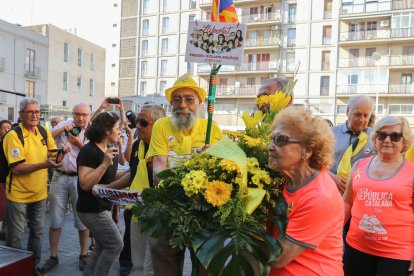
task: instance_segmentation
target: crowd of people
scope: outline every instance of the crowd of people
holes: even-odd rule
[[[172,87],[165,91],[165,96],[172,108],[172,115],[167,117],[163,107],[153,103],[144,103],[135,117],[135,126],[127,122],[122,101],[118,101],[119,114],[104,111],[110,104],[107,98],[93,115],[88,104],[81,102],[73,106],[73,117],[67,120],[57,117],[51,119],[52,130],[39,125],[40,105],[35,99],[25,98],[20,103],[21,124],[11,130],[12,124],[7,121],[0,121],[0,138],[9,169],[0,181],[1,217],[2,222],[1,236],[9,247],[22,248],[22,238],[26,222],[30,228],[27,249],[35,253],[38,273],[48,272],[58,265],[58,247],[68,204],[73,207],[74,225],[79,234],[79,268],[86,275],[106,275],[115,259],[119,256],[120,275],[183,275],[184,251],[178,248],[172,248],[165,238],[153,238],[140,232],[139,219],[133,216],[130,205],[124,208],[125,231],[122,236],[114,219],[115,205],[97,196],[95,189],[100,186],[137,191],[153,188],[160,183],[156,175],[169,166],[169,159],[181,155],[197,154],[211,146],[205,144],[207,121],[199,117],[199,109],[206,97],[206,91],[198,86],[190,75],[185,74],[177,79]],[[349,98],[346,123],[332,127],[324,120],[311,114],[309,110],[289,106],[277,114],[271,128],[271,141],[269,145],[269,168],[279,171],[286,179],[281,192],[289,208],[286,236],[280,237],[275,227],[272,232],[283,248],[280,256],[271,261],[271,275],[412,275],[414,255],[414,164],[404,156],[412,144],[412,136],[408,121],[404,117],[386,116],[371,126],[373,103],[368,96],[356,96]],[[49,229],[50,257],[41,265],[41,243],[47,197],[49,202]],[[258,97],[283,89],[287,82],[283,79],[269,79],[260,87]],[[213,145],[224,135],[218,125],[213,123],[210,140]],[[196,40],[208,40],[209,36],[200,30]],[[95,242],[91,254],[87,250],[89,236]],[[197,271],[199,275],[208,275],[207,270],[200,265]],[[214,44],[225,44],[225,37],[219,38]],[[48,168],[52,176],[48,178]]]

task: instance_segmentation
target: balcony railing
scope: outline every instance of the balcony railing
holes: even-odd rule
[[[247,14],[239,16],[239,19],[240,23],[251,23],[255,22],[274,21],[281,22],[281,15],[280,10],[277,11],[269,13],[249,14]]]
[[[352,84],[350,85],[337,85],[337,93],[340,94],[376,94],[377,92],[383,94],[387,94],[388,92],[388,85],[386,84],[379,85],[371,84]]]
[[[390,65],[393,66],[409,66],[414,67],[414,56],[412,55],[400,55],[398,56],[391,56],[390,59]]]
[[[322,40],[322,44],[325,45],[331,45],[332,43],[332,38],[330,37],[323,37]]]
[[[212,0],[200,0],[200,5],[210,5],[212,4]],[[253,2],[257,2],[253,0],[234,0],[232,1],[236,3],[239,2],[248,2],[252,1]]]
[[[295,47],[296,45],[296,40],[295,38],[291,38],[289,39],[288,37],[287,46],[290,47]]]
[[[414,8],[414,1],[412,0],[403,0],[399,1],[392,1],[392,6],[393,10],[401,10]]]
[[[258,90],[260,86],[258,85],[253,85],[251,86],[238,87],[234,86],[217,86],[216,89],[216,95],[219,96],[226,97],[226,96],[230,97],[237,96],[256,96]],[[209,88],[205,87],[206,91]]]
[[[338,67],[342,68],[351,67],[373,67],[378,66],[378,63],[373,59],[369,56],[364,56],[366,57],[354,58],[345,58],[339,59],[338,63]],[[389,64],[389,60],[387,56],[384,56],[384,57],[380,59],[379,64],[381,66],[388,66]]]
[[[341,32],[340,37],[340,41],[352,41],[367,40],[382,39],[386,39],[390,38],[391,33],[390,29],[386,30],[371,30],[367,31],[351,32]]]
[[[321,70],[324,71],[329,71],[330,69],[330,62],[322,62],[321,65]]]
[[[324,19],[332,19],[332,11],[324,11]]]
[[[414,37],[414,28],[399,28],[395,29],[392,29],[391,32],[391,37],[394,38],[401,38]]]
[[[343,5],[340,11],[340,15],[349,14],[362,13],[371,12],[384,11],[391,10],[392,6],[392,1],[387,1],[383,2],[368,2],[359,4],[351,5]]]
[[[262,38],[252,39],[246,39],[245,42],[245,47],[252,47],[269,46],[276,46],[280,45],[280,39],[275,37],[271,38],[267,38],[261,37]]]
[[[25,64],[25,77],[38,78],[40,77],[40,73],[41,69],[39,66],[34,67],[27,64]]]
[[[231,72],[238,71],[236,72],[248,71],[246,72],[255,71],[270,71],[277,70],[278,68],[278,63],[276,62],[262,62],[258,63],[242,63],[241,66],[235,67],[236,66],[227,65],[223,65],[220,69],[221,72]],[[211,67],[210,66],[206,64],[202,64],[197,67],[198,69],[198,73],[210,73],[211,69]]]
[[[392,84],[390,85],[389,86],[389,93],[392,94],[414,94],[414,85],[410,84]]]

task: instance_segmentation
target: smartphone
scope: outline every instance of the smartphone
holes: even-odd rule
[[[109,104],[118,104],[120,103],[120,99],[115,97],[110,97],[112,98],[108,98],[108,100],[107,100]]]
[[[63,159],[65,154],[63,148],[59,148],[57,152],[56,159],[56,163],[58,163],[62,162]]]

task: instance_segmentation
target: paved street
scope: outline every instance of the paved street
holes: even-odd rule
[[[69,212],[66,216],[65,224],[60,241],[58,254],[59,258],[59,265],[51,271],[44,275],[60,275],[71,276],[82,275],[78,267],[79,245],[77,230],[73,227],[73,213]],[[41,265],[49,256],[49,244],[48,237],[49,217],[47,213],[42,243],[42,258]],[[191,273],[191,265],[188,254],[186,256],[184,270],[184,275],[189,276]],[[119,275],[119,263],[117,258],[110,270],[109,275]],[[123,217],[123,210],[121,210],[119,218],[119,227],[123,234],[125,227]],[[27,243],[27,237],[28,233],[26,228],[26,233],[23,245],[25,249]],[[0,245],[5,245],[5,241],[0,241]]]

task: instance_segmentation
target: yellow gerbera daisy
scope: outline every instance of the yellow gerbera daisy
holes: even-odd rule
[[[205,191],[204,196],[207,202],[216,207],[220,206],[227,203],[230,199],[232,188],[231,186],[221,181],[211,181],[213,182],[209,182],[209,184]]]

